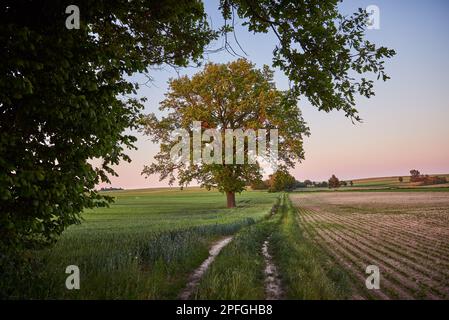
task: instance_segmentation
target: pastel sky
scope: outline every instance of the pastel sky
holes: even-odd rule
[[[415,168],[424,173],[449,173],[449,18],[449,0],[374,0],[366,1],[344,0],[340,10],[348,14],[372,4],[380,8],[380,30],[367,30],[367,38],[378,44],[394,48],[398,53],[387,65],[387,70],[392,79],[385,83],[376,82],[376,96],[370,99],[359,99],[357,107],[364,121],[355,125],[340,112],[325,113],[317,111],[305,99],[299,102],[303,115],[311,130],[311,136],[305,139],[305,160],[290,171],[298,180],[327,180],[333,173],[342,179],[398,175],[407,175],[410,169]],[[146,179],[140,174],[144,165],[151,163],[159,147],[151,143],[148,138],[136,132],[138,151],[128,151],[133,162],[120,164],[116,169],[119,177],[111,177],[111,186],[131,189],[160,186],[166,186],[167,182],[159,182],[157,176]],[[246,58],[261,67],[265,64],[271,65],[272,51],[277,42],[274,34],[256,35],[239,26],[236,31],[239,42],[247,54]],[[162,70],[152,71],[153,82],[140,90],[139,94],[148,98],[144,111],[158,113],[158,106],[166,91],[168,79],[179,76],[176,71],[168,67]],[[222,22],[218,9],[218,1],[207,0],[205,6],[215,27],[220,26]],[[226,52],[210,54],[206,59],[218,63],[233,61],[235,57]],[[286,89],[289,83],[281,71],[276,71],[275,80],[278,89]],[[192,75],[199,69],[187,68],[179,71],[180,75]],[[142,76],[135,75],[135,81],[146,82]],[[221,42],[211,44],[211,48],[218,48]]]

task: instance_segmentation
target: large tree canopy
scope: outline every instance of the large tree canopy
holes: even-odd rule
[[[136,72],[147,72],[149,66],[165,63],[180,66],[186,66],[191,59],[196,60],[201,57],[204,47],[215,35],[208,26],[202,3],[198,1],[77,1],[81,15],[80,29],[69,30],[65,27],[67,1],[14,1],[1,1],[0,8],[0,244],[0,270],[8,252],[52,241],[67,226],[79,221],[79,213],[85,208],[104,204],[107,199],[93,191],[97,183],[108,180],[108,174],[115,174],[110,166],[128,159],[124,153],[124,147],[131,147],[135,138],[123,133],[125,129],[135,126],[142,102],[134,98],[137,87],[125,77]],[[88,161],[94,158],[103,159],[102,167],[94,168]]]
[[[228,194],[228,207],[235,207],[235,193],[240,192],[248,185],[260,179],[260,163],[250,164],[248,158],[248,142],[245,138],[243,150],[246,159],[243,164],[237,164],[237,140],[234,144],[231,163],[226,163],[224,148],[220,152],[217,163],[208,164],[203,162],[195,163],[192,155],[186,163],[176,162],[171,159],[171,150],[177,142],[170,134],[177,129],[184,129],[193,137],[193,121],[200,121],[202,134],[207,128],[220,128],[219,144],[225,145],[225,129],[239,129],[244,132],[249,129],[255,130],[262,129],[277,129],[280,137],[278,144],[278,165],[292,167],[296,161],[303,158],[302,136],[309,133],[303,121],[296,99],[292,99],[291,91],[278,91],[273,82],[273,73],[266,65],[262,70],[258,70],[244,58],[227,64],[207,64],[203,71],[196,74],[191,79],[186,76],[171,80],[169,90],[160,108],[169,114],[160,120],[152,113],[143,119],[144,131],[151,136],[154,142],[161,144],[160,152],[155,156],[156,162],[144,168],[143,173],[148,175],[159,173],[161,179],[169,178],[170,183],[174,182],[177,173],[180,185],[186,185],[193,180],[200,182],[202,186],[209,189],[213,187]],[[268,132],[264,138],[266,142],[272,139]],[[195,146],[189,150],[189,154],[195,153]],[[269,162],[270,154],[265,159]],[[203,155],[207,152],[204,146]]]

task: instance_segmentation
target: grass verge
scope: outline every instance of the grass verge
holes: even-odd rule
[[[350,279],[346,271],[336,263],[318,246],[307,237],[305,231],[297,219],[297,211],[292,205],[287,196],[281,209],[281,216],[278,228],[276,228],[271,237],[271,248],[273,252],[275,263],[278,265],[288,299],[314,299],[312,300],[344,299],[349,298],[350,292]]]
[[[211,299],[215,300],[238,299],[244,300],[251,299],[265,299],[265,277],[264,273],[265,263],[261,250],[263,243],[276,227],[279,217],[275,214],[255,224],[243,229],[237,234],[232,242],[222,250],[202,279],[198,288],[191,298],[196,299]],[[278,204],[274,205],[277,209]]]

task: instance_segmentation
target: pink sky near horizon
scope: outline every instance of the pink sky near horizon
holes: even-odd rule
[[[304,138],[305,160],[290,172],[299,180],[309,179],[315,181],[327,180],[333,174],[344,180],[361,178],[391,176],[407,176],[411,169],[419,169],[422,173],[433,174],[449,173],[449,60],[446,55],[449,50],[449,20],[445,18],[449,10],[449,4],[443,1],[431,0],[425,4],[415,1],[410,2],[401,0],[392,2],[379,0],[378,5],[381,11],[381,29],[369,31],[368,37],[375,42],[396,49],[398,55],[386,64],[386,69],[392,80],[375,83],[376,96],[369,99],[359,99],[357,107],[364,122],[355,125],[340,112],[325,113],[315,109],[306,101],[299,102],[304,118],[311,130],[311,136]],[[128,151],[133,163],[123,163],[116,167],[119,177],[111,177],[111,186],[129,189],[166,186],[167,182],[159,182],[156,176],[146,179],[140,175],[144,165],[150,163],[157,150],[157,146],[151,143],[147,137],[138,134],[137,151]],[[268,45],[264,35],[249,35],[238,29],[240,40],[251,60],[260,68],[264,63],[270,64],[272,47]],[[178,76],[171,69],[155,72],[151,87],[142,89],[141,94],[149,98],[145,112],[155,112],[166,91],[168,78]],[[289,83],[281,71],[276,71],[275,76],[276,85],[281,89],[286,89]],[[227,62],[237,58],[224,54],[214,54],[210,59],[215,62]],[[361,2],[348,1],[348,10],[353,11]],[[199,70],[187,69],[181,73],[190,75]]]
[[[420,108],[418,99],[415,105],[403,106],[390,109],[396,103],[395,99],[375,97],[369,103],[370,112],[361,112],[364,123],[353,124],[342,113],[335,111],[328,114],[313,109],[309,106],[302,109],[311,131],[311,136],[304,138],[305,160],[289,171],[299,180],[325,181],[333,174],[344,180],[361,178],[409,175],[410,169],[417,169],[426,174],[449,174],[449,149],[448,145],[449,129],[448,123],[449,117],[448,108],[441,110],[437,108]],[[168,186],[165,181],[159,183],[157,175],[146,179],[139,174],[145,165],[151,162],[158,149],[145,137],[138,135],[138,150],[129,152],[133,163],[123,163],[116,168],[120,176],[112,178],[111,186],[131,189]],[[388,100],[381,106],[379,100]],[[412,111],[409,114],[405,113],[407,109]]]

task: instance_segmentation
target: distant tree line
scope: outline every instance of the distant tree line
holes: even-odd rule
[[[285,170],[281,170],[269,176],[269,179],[265,180],[260,180],[250,185],[253,190],[267,190],[271,192],[290,191],[295,189],[308,188],[312,187],[317,188],[338,188],[342,186],[353,186],[353,181],[341,181],[334,175],[327,181],[312,181],[308,179],[303,181],[299,181],[297,180]]]
[[[296,188],[297,181],[286,169],[282,169],[269,176],[268,180],[262,180],[256,181],[249,186],[254,190],[267,190],[271,192],[291,191]]]
[[[304,182],[298,181],[296,181],[296,188],[303,188],[314,187],[323,188],[327,188],[329,185],[327,181],[318,182],[318,181],[305,180]]]
[[[102,191],[113,191],[124,190],[123,188],[119,187],[118,188],[114,187],[103,187],[99,190]]]
[[[444,177],[424,175],[420,173],[420,171],[414,169],[410,171],[410,182],[415,183],[419,183],[419,185],[428,185],[443,184],[447,183],[447,179]]]
[[[263,181],[261,180],[251,185],[252,190],[268,190],[269,192],[290,191],[295,189],[308,188],[312,187],[317,188],[325,188],[336,189],[342,187],[352,186],[354,185],[353,181],[345,181],[341,180],[334,174],[326,181],[318,182],[307,179],[303,181],[298,181],[286,171],[281,170],[272,175],[269,176],[269,179]],[[447,178],[445,177],[425,175],[421,174],[419,170],[414,169],[410,171],[410,182],[417,183],[422,186],[427,185],[443,184],[448,183]],[[402,183],[405,179],[402,177],[398,177],[398,181]]]
[[[249,186],[254,190],[266,190],[272,192],[291,191],[295,189],[298,181],[285,169],[282,169],[270,175],[267,180],[262,180],[256,181]]]

